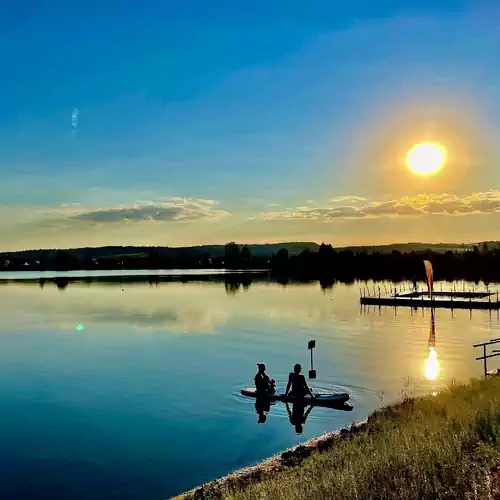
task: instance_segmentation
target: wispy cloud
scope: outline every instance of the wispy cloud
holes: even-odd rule
[[[355,196],[339,196],[341,197],[337,197],[331,198],[331,201],[335,203],[342,202],[364,202],[368,201],[367,198],[363,197]]]
[[[171,197],[160,201],[152,202],[139,202],[133,205],[109,208],[89,210],[81,209],[74,210],[68,219],[101,223],[134,222],[147,221],[157,221],[184,222],[218,218],[230,215],[227,211],[221,210],[217,208],[219,202],[200,198],[191,198]]]
[[[350,219],[417,216],[434,215],[446,215],[455,216],[473,214],[483,214],[500,212],[500,191],[490,189],[490,191],[474,193],[468,196],[461,196],[446,193],[429,195],[424,194],[385,201],[371,201],[365,198],[350,196],[339,197],[332,199],[329,203],[322,206],[299,206],[294,209],[264,213],[261,218],[268,219],[307,219],[328,221],[338,219]]]

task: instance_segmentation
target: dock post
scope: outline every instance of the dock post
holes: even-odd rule
[[[483,345],[483,349],[484,365],[484,375],[486,379],[487,373],[487,366],[486,349],[486,345]]]
[[[316,377],[316,370],[314,370],[313,363],[313,350],[315,347],[315,340],[312,340],[308,342],[308,348],[310,351],[310,356],[311,368],[309,372],[309,378],[311,379],[315,379]]]

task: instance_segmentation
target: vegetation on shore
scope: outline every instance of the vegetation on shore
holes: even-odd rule
[[[298,467],[279,472],[261,482],[246,485],[242,491],[227,488],[198,497],[239,500],[256,499],[288,500],[317,498],[338,500],[405,499],[409,500],[436,499],[495,499],[498,492],[498,475],[496,467],[500,464],[500,377],[492,377],[484,380],[475,380],[466,385],[453,384],[438,395],[415,399],[405,399],[401,404],[389,407],[372,415],[360,433],[346,435],[344,439],[338,439],[328,451],[314,454]]]
[[[204,269],[208,268],[268,269],[272,257],[280,250],[284,250],[292,257],[306,250],[315,252],[319,249],[319,244],[308,242],[287,242],[289,243],[242,245],[235,244],[188,247],[158,247],[114,246],[94,248],[80,248],[61,250],[30,250],[0,253],[0,270],[17,271],[37,271],[54,270],[58,271],[79,270],[150,269]]]
[[[240,245],[233,242],[224,245],[179,248],[159,247],[119,247],[85,248],[66,250],[34,250],[0,254],[0,270],[17,271],[21,270],[40,271],[50,270],[63,271],[73,270],[150,269],[268,269],[274,278],[285,283],[289,280],[319,280],[328,287],[338,280],[346,282],[369,279],[381,280],[386,279],[397,281],[422,277],[422,259],[432,260],[435,270],[435,279],[454,280],[458,278],[474,281],[500,281],[500,246],[498,242],[491,242],[474,245],[425,245],[416,243],[378,247],[335,248],[328,244],[304,243],[287,243],[260,245]]]

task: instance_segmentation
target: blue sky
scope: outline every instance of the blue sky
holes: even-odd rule
[[[0,226],[3,249],[118,244],[152,244],[175,245],[240,241],[326,240],[334,244],[369,243],[423,239],[430,241],[466,241],[495,238],[500,198],[499,153],[494,139],[500,130],[500,31],[500,10],[493,1],[255,1],[248,4],[225,1],[71,2],[38,0],[3,6],[0,21],[0,133],[3,141],[0,150]],[[429,179],[410,177],[400,158],[415,143],[429,139],[445,144],[450,158],[442,173]],[[72,112],[78,108],[78,123],[72,127]]]

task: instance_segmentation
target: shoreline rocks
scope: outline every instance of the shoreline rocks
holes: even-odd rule
[[[369,418],[353,424],[350,427],[327,433],[286,450],[271,457],[256,465],[240,469],[220,478],[206,483],[174,498],[178,500],[209,500],[221,499],[223,491],[237,492],[243,490],[247,485],[260,482],[282,472],[301,465],[307,458],[316,453],[322,453],[331,449],[336,441],[348,439],[354,437],[368,429]]]

